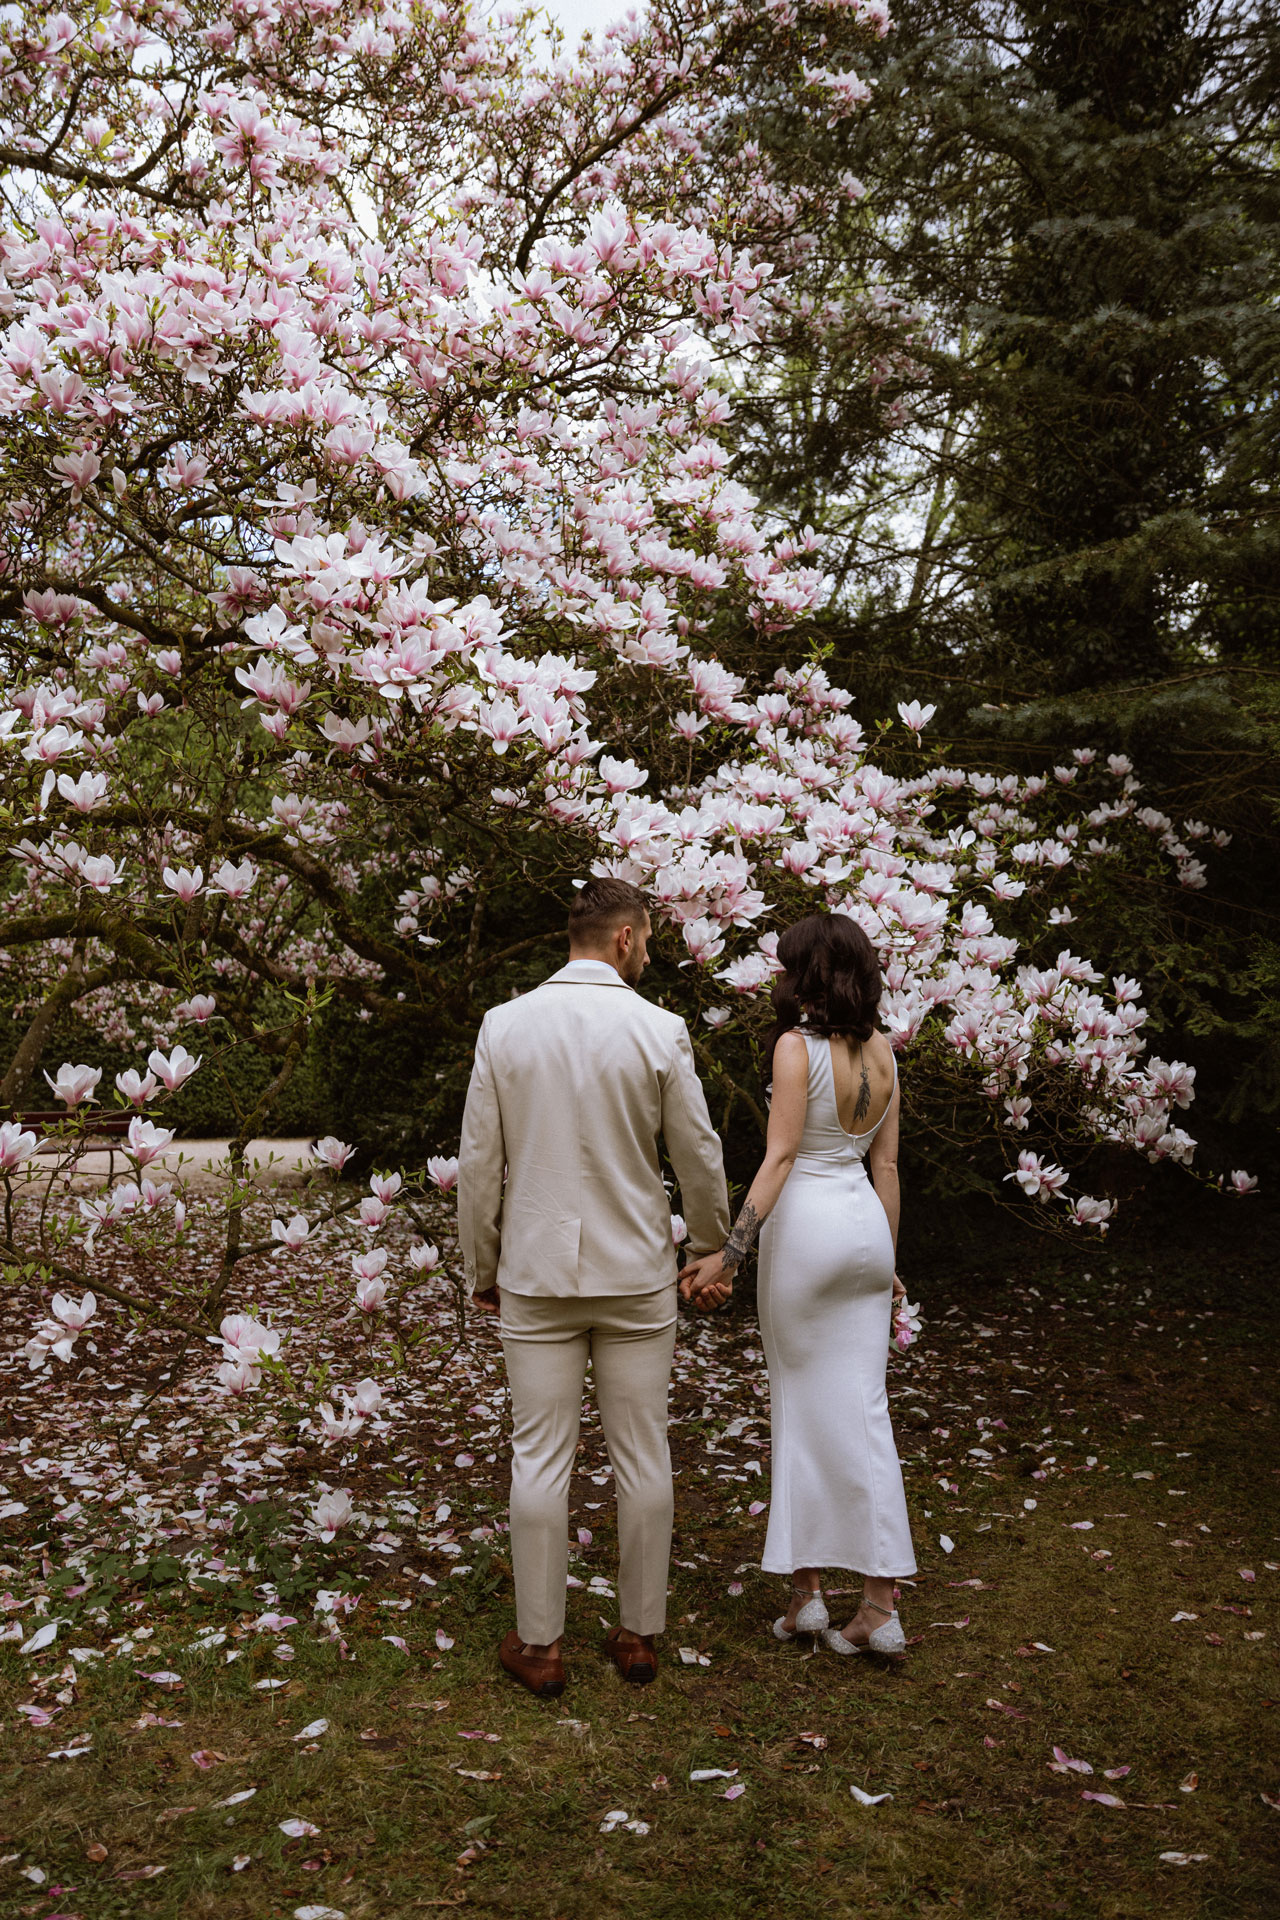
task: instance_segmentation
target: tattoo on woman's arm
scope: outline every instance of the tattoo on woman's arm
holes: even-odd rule
[[[759,1232],[761,1223],[753,1203],[748,1199],[744,1205],[722,1250],[722,1264],[734,1272],[746,1258]]]

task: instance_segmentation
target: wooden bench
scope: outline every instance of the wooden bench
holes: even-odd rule
[[[51,1155],[61,1151],[61,1142],[56,1135],[69,1116],[65,1109],[22,1112],[11,1110],[6,1117],[28,1130],[40,1134],[39,1155]],[[79,1137],[106,1141],[108,1154],[108,1179],[114,1179],[115,1141],[126,1139],[133,1114],[95,1114],[90,1110],[85,1127]]]

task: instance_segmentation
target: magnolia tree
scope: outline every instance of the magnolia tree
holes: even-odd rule
[[[1159,862],[1183,885],[1201,885],[1200,829],[1145,812],[1130,764],[1086,754],[1033,780],[926,767],[918,742],[932,711],[908,704],[873,744],[812,659],[754,686],[717,663],[712,635],[731,629],[771,643],[823,604],[826,587],[813,535],[768,527],[731,474],[730,373],[784,351],[804,328],[859,330],[870,383],[910,367],[913,318],[875,289],[822,307],[793,289],[825,223],[862,193],[854,178],[807,177],[797,142],[773,157],[744,132],[767,109],[839,117],[858,109],[857,46],[888,28],[884,8],[858,0],[660,0],[569,60],[529,13],[486,14],[460,0],[144,7],[13,8],[0,26],[7,217],[0,243],[0,550],[5,994],[27,1023],[1,1088],[6,1264],[33,1295],[32,1367],[74,1366],[78,1334],[105,1307],[175,1336],[234,1399],[285,1368],[281,1331],[244,1309],[255,1258],[353,1236],[353,1308],[379,1325],[440,1267],[454,1164],[376,1175],[363,1198],[332,1185],[351,1147],[320,1141],[315,1185],[290,1218],[259,1219],[243,1156],[295,1072],[321,1007],[345,1001],[378,1032],[423,1019],[465,1029],[500,941],[485,931],[485,899],[513,872],[561,895],[588,869],[635,879],[683,945],[682,1006],[704,1036],[762,1019],[779,924],[822,905],[857,917],[886,965],[885,1018],[914,1108],[976,1088],[1023,1192],[1074,1223],[1105,1227],[1111,1202],[1074,1187],[1068,1165],[1099,1140],[1187,1162],[1191,1070],[1145,1057],[1140,989],[1069,951],[1072,888],[1115,861]],[[264,1092],[243,1105],[224,1192],[200,1201],[164,1173],[166,1095],[247,1048],[272,1062]],[[43,1059],[54,1024],[69,1011],[138,1059],[109,1089],[94,1064]],[[113,1105],[128,1118],[124,1173],[88,1191],[67,1181],[95,1113]],[[41,1071],[67,1114],[63,1161],[35,1182],[37,1131],[20,1120]],[[372,1372],[315,1414],[326,1433],[350,1438],[382,1404]],[[398,1274],[377,1236],[404,1205],[419,1231]],[[192,1227],[191,1207],[217,1228],[217,1252],[171,1258]],[[103,1256],[122,1237],[137,1254],[132,1279]]]

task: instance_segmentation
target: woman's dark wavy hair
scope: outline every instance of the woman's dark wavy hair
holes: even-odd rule
[[[776,954],[784,970],[774,981],[773,997],[776,1019],[766,1050],[766,1080],[771,1076],[773,1053],[780,1035],[803,1024],[808,1031],[824,1036],[839,1035],[863,1042],[871,1035],[882,990],[881,973],[877,955],[866,933],[852,918],[842,914],[813,914],[797,922],[780,936]]]

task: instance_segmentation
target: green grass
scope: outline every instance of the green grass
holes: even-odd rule
[[[372,1590],[345,1626],[348,1657],[313,1636],[303,1607],[291,1664],[274,1659],[275,1634],[243,1632],[240,1659],[190,1649],[209,1604],[166,1588],[135,1613],[157,1629],[135,1656],[79,1669],[74,1700],[48,1729],[28,1731],[16,1703],[56,1697],[66,1655],[0,1649],[0,1857],[0,1913],[263,1920],[311,1905],[376,1920],[453,1909],[542,1920],[741,1920],[741,1916],[873,1915],[1262,1917],[1279,1909],[1280,1816],[1260,1796],[1280,1796],[1275,1605],[1280,1547],[1270,1395],[1275,1347],[1268,1275],[1247,1268],[1227,1312],[1196,1258],[1167,1262],[1145,1311],[1134,1298],[1157,1278],[1134,1258],[1102,1281],[1026,1261],[1015,1285],[970,1273],[930,1300],[927,1350],[908,1374],[929,1417],[899,1418],[922,1574],[901,1605],[914,1645],[898,1667],[779,1645],[768,1633],[782,1584],[747,1568],[740,1597],[727,1593],[736,1568],[759,1557],[762,1526],[701,1478],[703,1429],[681,1429],[677,1566],[660,1682],[628,1689],[599,1655],[601,1602],[570,1596],[569,1687],[560,1703],[536,1704],[498,1673],[493,1653],[512,1615],[508,1585],[470,1611],[466,1579],[447,1581],[407,1612],[380,1611]],[[747,1791],[732,1802],[687,1777],[704,1766],[737,1767]],[[611,1568],[613,1537],[600,1510],[591,1570]],[[1053,1745],[1094,1765],[1094,1776],[1050,1771]],[[598,1831],[612,1809],[649,1823],[648,1834]],[[183,1690],[163,1694],[134,1669],[177,1669]],[[991,1419],[986,1462],[971,1457],[977,1412]],[[321,1830],[288,1840],[276,1823],[298,1815]],[[853,1802],[850,1784],[894,1797],[875,1808]],[[312,1744],[291,1737],[318,1716],[331,1727]],[[1082,1788],[1116,1793],[1123,1810],[1081,1800]],[[88,1757],[43,1759],[89,1734]],[[710,1655],[709,1667],[680,1665],[680,1644]],[[136,1726],[147,1711],[183,1722],[177,1729]],[[203,1748],[228,1756],[206,1772],[188,1757]],[[1196,1865],[1161,1864],[1168,1851],[1208,1856]],[[212,1803],[251,1786],[255,1796],[227,1810]],[[438,1657],[433,1636],[442,1623],[456,1645]],[[32,1864],[48,1874],[41,1888],[18,1874]],[[403,1633],[410,1657],[381,1640]]]

